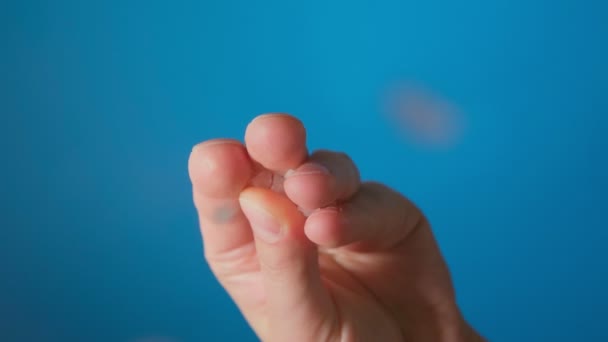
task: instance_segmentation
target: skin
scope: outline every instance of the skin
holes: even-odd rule
[[[285,114],[267,114],[255,118],[246,129],[245,144],[230,139],[213,139],[194,146],[189,162],[189,172],[193,187],[194,202],[198,211],[206,259],[215,275],[262,341],[484,341],[467,323],[458,308],[449,272],[426,218],[406,197],[379,183],[361,181],[356,166],[346,154],[329,151],[319,151],[309,154],[306,147],[306,131],[300,120]]]

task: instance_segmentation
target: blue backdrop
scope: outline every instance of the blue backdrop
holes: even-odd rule
[[[2,158],[0,249],[0,340],[5,341],[131,341],[148,336],[165,336],[173,341],[254,341],[255,337],[205,265],[186,167],[191,145],[213,137],[241,138],[247,122],[260,112],[283,111],[298,115],[309,128],[310,148],[325,147],[349,152],[360,166],[364,178],[383,181],[406,193],[428,213],[453,274],[462,308],[470,321],[493,341],[608,341],[608,284],[606,151],[608,6],[602,1],[519,0],[413,1],[172,1],[4,1],[0,5],[1,51],[0,62],[0,138]],[[458,144],[445,150],[411,144],[382,114],[382,97],[389,84],[402,80],[415,80],[457,105],[470,124]]]

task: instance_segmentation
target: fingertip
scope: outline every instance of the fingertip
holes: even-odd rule
[[[314,211],[307,219],[304,227],[304,231],[307,237],[314,243],[320,246],[330,248],[339,247],[343,242],[343,232],[345,223],[343,222],[339,208],[330,207],[332,208],[324,208]]]
[[[281,113],[271,113],[258,116],[247,126],[245,137],[246,146],[251,157],[266,168],[275,171],[284,172],[301,164],[307,158],[306,139],[306,131],[302,122],[298,119],[290,115]]]
[[[355,164],[349,156],[343,153],[324,150],[318,150],[311,155],[306,163],[300,165],[297,169],[288,171],[285,175],[284,191],[291,200],[305,210],[309,210],[326,207],[340,201],[346,201],[356,193],[360,185],[360,176]]]
[[[270,119],[278,119],[283,120],[283,119],[295,121],[296,122],[303,126],[302,122],[296,117],[287,113],[279,112],[271,112],[269,113],[261,114],[255,117],[250,123],[258,122]]]
[[[244,188],[251,178],[252,172],[252,165],[246,150],[244,146],[238,141],[229,139],[214,139],[195,145],[191,152],[188,163],[188,170],[191,181],[197,192],[210,197],[235,197]]]
[[[335,183],[335,179],[326,168],[311,167],[316,165],[312,163],[305,163],[295,171],[287,174],[283,185],[285,193],[289,198],[292,201],[302,209],[308,211],[327,206],[337,199],[334,193]]]
[[[195,144],[192,148],[192,152],[200,151],[202,149],[210,147],[210,146],[226,144],[230,144],[238,146],[242,146],[243,144],[239,141],[235,139],[227,138],[219,138],[215,139],[212,139],[208,140]]]
[[[303,223],[304,216],[292,202],[284,196],[269,189],[256,187],[248,187],[241,192],[239,196],[239,202],[242,203],[246,202],[249,206],[253,206],[262,209],[271,215],[283,225],[292,227]]]

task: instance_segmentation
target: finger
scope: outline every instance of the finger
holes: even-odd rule
[[[256,117],[249,125],[246,130],[245,139],[247,150],[252,159],[267,169],[281,174],[300,165],[306,158],[307,154],[306,143],[306,134],[304,126],[299,120],[292,116],[285,114],[267,114]]]
[[[189,159],[189,173],[193,188],[193,197],[199,216],[201,232],[203,236],[205,255],[212,261],[214,256],[232,250],[253,241],[248,222],[241,212],[238,201],[239,194],[249,181],[252,171],[252,164],[243,145],[237,141],[224,139],[216,139],[199,144],[194,147]]]
[[[276,323],[271,328],[277,341],[288,341],[295,331],[322,334],[322,330],[331,331],[332,321],[327,317],[334,317],[332,302],[322,283],[319,270],[316,247],[303,234],[304,217],[287,198],[268,189],[260,188],[248,188],[241,193],[240,200],[241,206],[251,225],[255,238],[256,248],[262,274],[268,312],[268,320]],[[309,340],[319,340],[317,336],[311,335]]]
[[[338,207],[325,208],[317,210],[310,215],[305,224],[305,234],[312,241],[320,246],[334,248],[350,245],[354,248],[380,250],[389,248],[398,244],[402,241],[418,226],[426,222],[421,212],[412,202],[393,190],[381,184],[369,182],[363,184],[353,198]]]
[[[427,323],[439,318],[457,326],[451,320],[450,313],[456,312],[454,294],[449,273],[428,223],[421,212],[414,204],[398,193],[381,184],[373,183],[364,183],[354,197],[338,208],[326,208],[318,210],[308,217],[305,226],[305,233],[309,239],[323,247],[323,252],[334,256],[334,260],[342,267],[351,271],[369,291],[375,294],[396,320],[399,325],[410,331],[413,340],[420,340],[417,335],[422,330],[422,336],[433,336],[433,326]],[[407,272],[395,272],[390,282],[376,281],[392,270],[407,270]],[[434,340],[442,340],[438,335]]]
[[[360,184],[360,176],[357,168],[351,159],[346,154],[330,151],[320,150],[312,154],[306,162],[293,171],[288,171],[285,176],[284,189],[287,196],[305,212],[318,208],[324,207],[337,201],[343,201],[353,196],[358,189]]]
[[[246,319],[252,326],[258,326],[263,316],[259,310],[263,292],[262,284],[258,275],[259,265],[255,256],[255,247],[249,222],[241,211],[238,199],[239,193],[249,184],[252,173],[252,163],[243,145],[238,141],[222,139],[206,141],[194,147],[189,160],[189,172],[193,187],[194,200],[198,213],[203,240],[205,258],[214,274],[238,306]]]

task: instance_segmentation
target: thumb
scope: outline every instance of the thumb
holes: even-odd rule
[[[248,188],[242,192],[239,199],[243,212],[248,219],[254,233],[256,248],[264,286],[267,315],[267,325],[261,328],[262,337],[269,336],[275,341],[325,340],[335,328],[335,310],[328,292],[321,280],[316,246],[308,240],[303,231],[305,219],[292,202],[284,196],[267,189],[257,188]]]

